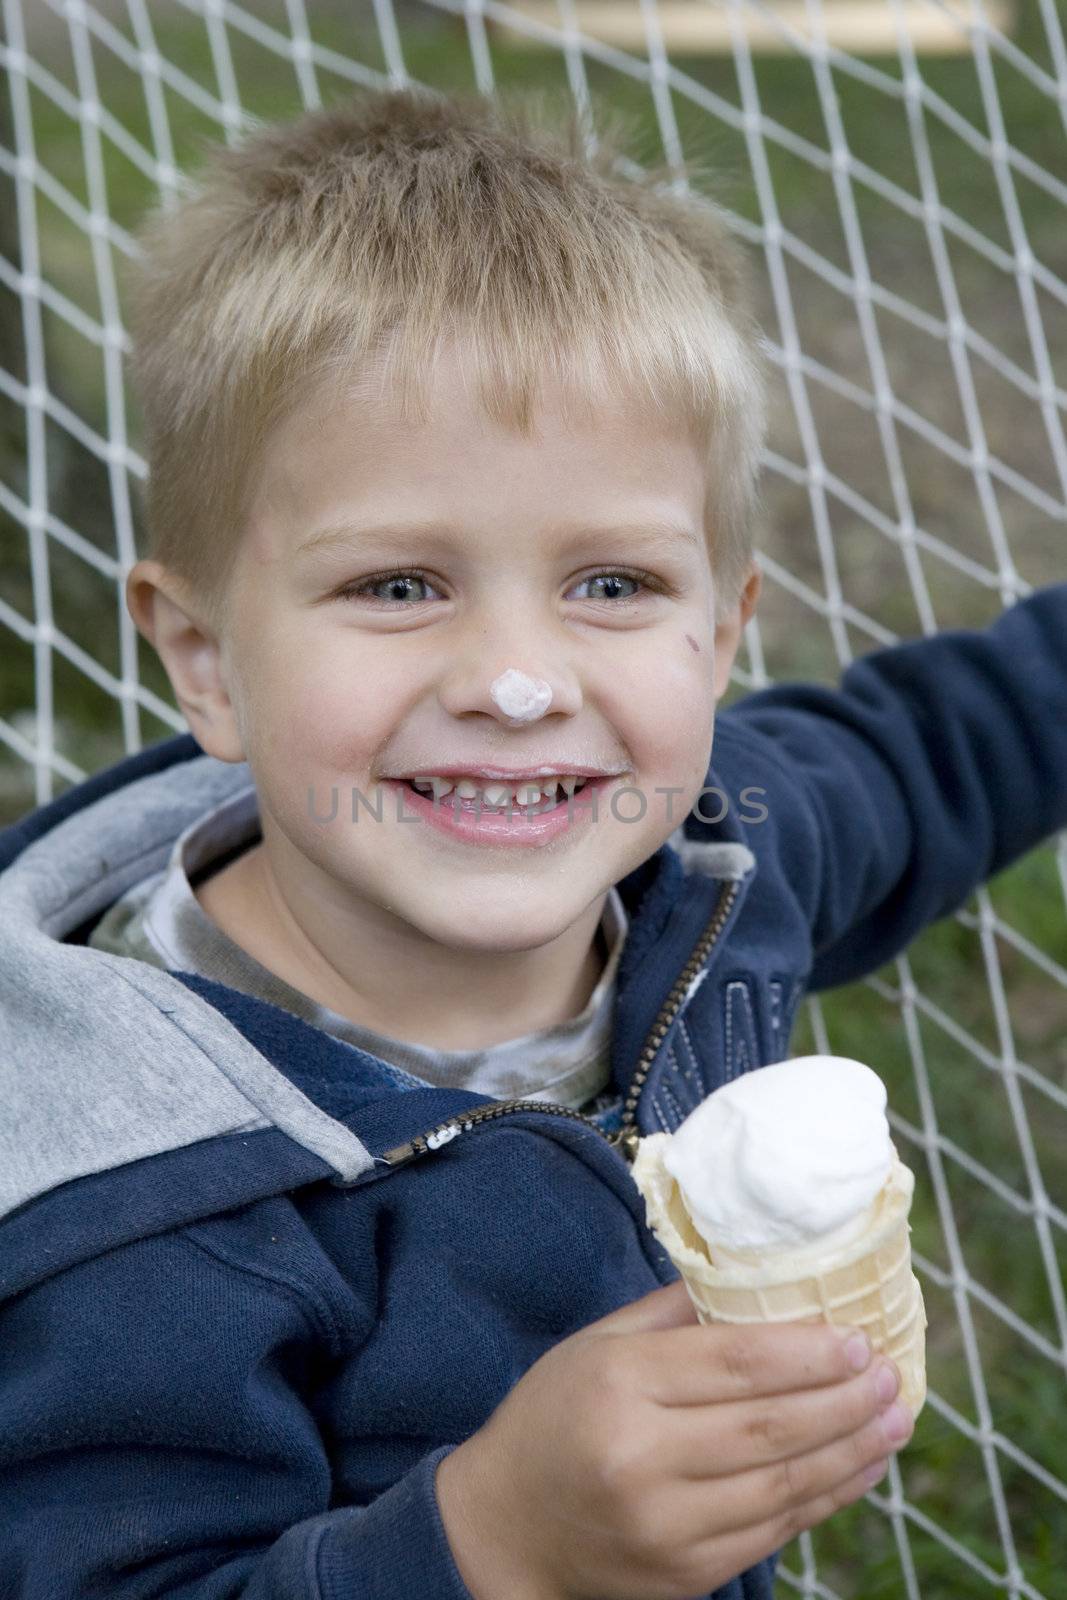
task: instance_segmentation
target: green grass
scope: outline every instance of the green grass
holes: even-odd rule
[[[1004,1081],[919,1008],[915,1022],[940,1130],[1024,1199],[1030,1192]],[[1034,1223],[944,1156],[944,1170],[968,1272],[1046,1339],[1057,1342],[1055,1317]],[[933,1521],[996,1571],[1004,1562],[980,1449],[928,1406],[901,1461],[905,1494]],[[1064,1373],[976,1301],[972,1305],[993,1422],[1016,1446],[1056,1471]],[[949,917],[923,933],[906,955],[918,991],[998,1060],[1002,1046],[978,933]],[[887,1081],[893,1110],[912,1126],[923,1124],[910,1043],[898,1003],[859,983],[818,997],[830,1049],[871,1062]],[[905,1592],[891,1521],[864,1502],[815,1531],[818,1577],[846,1600],[894,1600]],[[1003,939],[995,940],[1017,1058],[1058,1088],[1067,1088],[1067,999],[1057,987]],[[856,608],[902,636],[920,632],[911,585],[896,549],[852,514],[833,509],[841,588]],[[912,439],[903,439],[904,461],[919,525],[986,564],[992,557],[970,476]],[[102,552],[116,554],[107,468],[57,428],[48,429],[48,499],[53,512]],[[923,232],[858,183],[853,192],[873,275],[886,286],[940,315]],[[1046,953],[1067,964],[1063,902],[1052,847],[1042,847],[998,875],[989,890],[997,915]],[[1002,1454],[998,1458],[1022,1567],[1030,1584],[1050,1597],[1061,1583],[1067,1507]],[[746,147],[738,134],[677,93],[672,104],[697,183],[751,222],[759,216]],[[840,114],[849,146],[882,176],[916,194],[919,186],[903,111],[844,73],[834,74]],[[58,628],[117,671],[116,588],[53,543],[48,584]],[[769,142],[768,157],[779,210],[790,231],[844,269],[849,259],[831,178]],[[87,771],[116,759],[124,749],[117,704],[56,655],[56,727],[63,752]],[[770,582],[760,609],[766,664],[773,678],[835,678],[839,666],[824,623]],[[835,291],[794,263],[789,271],[803,347],[861,383],[869,381],[854,314]],[[943,204],[1005,247],[1009,240],[991,171],[949,128],[926,118]],[[943,349],[883,313],[878,322],[901,394],[961,438],[955,386]],[[949,244],[965,313],[1026,369],[1032,365],[1013,282],[961,244]],[[50,313],[45,318],[47,377],[53,393],[103,432],[106,418],[100,351]],[[768,481],[761,548],[821,594],[825,585],[806,494],[781,480]],[[877,437],[857,410],[816,395],[827,462],[891,515]],[[824,149],[828,134],[812,70],[796,58],[759,58],[755,68],[762,109],[786,129]],[[997,67],[997,87],[1013,142],[1042,165],[1062,173],[1063,129],[1056,107],[1011,67]],[[475,87],[463,22],[425,14],[403,34],[407,68],[414,78],[444,90]],[[84,234],[41,197],[38,212],[45,278],[93,318],[102,314]],[[926,1277],[931,1386],[974,1425],[978,1421],[952,1295]],[[977,373],[991,450],[1052,491],[1035,421],[998,379]],[[266,120],[298,113],[301,104],[292,71],[231,29],[234,68],[245,108]],[[1010,543],[1024,577],[1036,584],[1063,578],[1062,530],[1005,490],[998,495]],[[36,149],[41,163],[83,203],[88,199],[80,129],[43,95],[33,94]],[[913,1523],[907,1530],[924,1600],[986,1600],[991,1585]],[[1067,1210],[1065,1114],[1048,1096],[1021,1082],[1020,1095],[1041,1176],[1054,1203]],[[661,154],[649,87],[591,63],[587,75],[594,94],[633,117],[633,157],[647,165]],[[159,51],[211,92],[216,88],[206,32],[175,8],[153,8]],[[979,625],[996,615],[999,597],[925,557],[922,566],[938,613],[957,625]],[[916,1170],[915,1249],[937,1269],[950,1264],[926,1151],[898,1133],[899,1148]],[[496,83],[568,92],[561,59],[492,37]],[[1067,274],[1063,210],[1034,184],[1018,181],[1020,208],[1036,255]],[[139,79],[97,49],[100,96],[118,121],[147,146],[151,135]],[[128,230],[156,196],[148,179],[104,139],[109,214]],[[0,599],[31,617],[36,599],[23,529],[0,520]],[[929,85],[977,127],[985,127],[978,76],[970,59],[924,60]],[[380,71],[385,64],[375,38],[353,31],[350,6],[312,7],[317,41]],[[7,636],[0,657],[0,715],[34,706],[33,650]],[[215,126],[174,94],[167,96],[179,165],[195,165]],[[22,417],[0,401],[0,453],[15,494],[27,493]],[[681,57],[676,64],[697,84],[737,106],[740,92],[730,60]],[[0,825],[33,804],[23,770],[0,749]],[[0,357],[17,377],[25,374],[16,301],[6,288],[0,291]],[[776,395],[771,442],[793,459],[802,459],[788,403]],[[38,56],[66,83],[74,80],[61,29],[39,43]],[[759,313],[772,338],[782,333],[760,260],[752,258]],[[1017,44],[1041,60],[1038,6],[1020,5]],[[161,666],[143,641],[139,646],[143,682],[173,704]],[[817,1047],[813,1010],[803,1009],[791,1047],[795,1055]],[[11,181],[0,176],[0,232],[14,212]],[[142,738],[162,738],[170,728],[144,714]],[[322,76],[327,101],[348,91],[343,80]],[[901,980],[894,962],[877,977],[893,991]],[[1067,321],[1043,304],[1052,333],[1067,331]],[[855,628],[850,641],[857,654],[873,641]]]

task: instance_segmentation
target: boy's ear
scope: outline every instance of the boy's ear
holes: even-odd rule
[[[726,691],[730,674],[743,631],[755,611],[762,584],[762,570],[753,562],[742,590],[729,615],[717,624],[715,630],[714,697],[717,702]]]
[[[127,608],[140,633],[153,645],[162,661],[179,704],[199,745],[207,753],[227,762],[240,762],[246,759],[228,684],[223,648],[185,584],[157,561],[140,560],[129,570],[125,590]]]

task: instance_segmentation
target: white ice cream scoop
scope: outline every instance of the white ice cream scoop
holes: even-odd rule
[[[528,722],[541,717],[549,708],[552,698],[552,687],[543,680],[531,678],[517,669],[509,668],[490,683],[490,694],[496,704],[505,715],[516,721]]]
[[[711,1094],[680,1124],[663,1154],[664,1165],[677,1182],[695,1226],[710,1245],[733,1250],[801,1247],[859,1220],[883,1187],[893,1162],[885,1085],[869,1067],[848,1058],[815,1055],[783,1061],[747,1073]]]

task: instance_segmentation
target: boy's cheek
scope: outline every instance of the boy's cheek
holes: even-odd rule
[[[288,656],[279,653],[264,662],[256,696],[274,729],[284,725],[287,743],[318,751],[325,761],[336,760],[350,768],[353,744],[373,746],[390,708],[399,703],[399,697],[357,661],[319,656],[300,651]]]
[[[630,717],[640,716],[652,740],[669,749],[679,744],[688,749],[705,737],[710,742],[716,702],[710,657],[706,654],[694,655],[683,641],[685,658],[670,659],[662,651],[647,662],[643,673],[635,675],[621,703],[631,705]]]
[[[284,753],[286,767],[302,751],[320,772],[350,778],[366,769],[376,751],[417,711],[433,688],[422,676],[406,675],[400,665],[383,665],[380,650],[361,657],[350,648],[334,651],[307,637],[293,638],[280,629],[269,646],[245,663],[243,712],[252,740],[274,761]],[[595,721],[619,736],[648,772],[660,772],[668,782],[702,781],[710,748],[715,706],[712,677],[713,641],[693,625],[667,637],[643,640],[631,634],[632,649],[613,653],[612,670],[605,681],[592,673],[584,686],[586,727]],[[277,743],[279,729],[284,729],[284,751]]]

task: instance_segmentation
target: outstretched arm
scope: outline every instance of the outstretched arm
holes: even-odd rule
[[[810,989],[828,988],[871,973],[902,950],[922,928],[956,909],[977,886],[1067,823],[1067,587],[1066,583],[1045,588],[1012,606],[984,630],[952,630],[924,639],[870,652],[847,668],[837,689],[806,683],[778,685],[743,698],[722,715],[740,744],[766,760],[780,783],[766,804],[776,812],[785,872],[810,917],[814,954]]]

